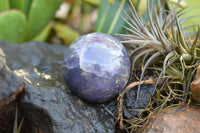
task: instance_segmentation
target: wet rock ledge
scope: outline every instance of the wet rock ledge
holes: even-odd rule
[[[18,125],[24,116],[24,120],[21,132],[35,133],[37,131],[41,131],[49,133],[64,133],[68,132],[75,133],[89,133],[93,132],[110,133],[115,132],[114,119],[105,109],[105,107],[111,110],[111,111],[116,109],[116,104],[106,104],[96,105],[88,104],[80,100],[76,96],[72,96],[66,87],[62,77],[61,68],[62,60],[66,47],[57,45],[51,45],[40,42],[31,42],[23,45],[11,44],[5,41],[0,41],[0,101],[12,94],[16,93],[18,89],[25,82],[25,95],[19,104]],[[3,122],[0,126],[0,133],[7,132],[8,128],[12,129],[14,120],[16,107],[12,106],[2,113],[0,109],[0,116],[1,117],[0,123]],[[14,99],[10,99],[4,106],[8,105],[14,101]]]

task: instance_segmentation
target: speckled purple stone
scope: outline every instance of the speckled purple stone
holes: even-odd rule
[[[92,33],[80,37],[69,46],[64,57],[63,62],[63,76],[66,83],[72,94],[74,94],[78,96],[84,100],[95,103],[101,103],[111,99],[117,95],[120,90],[124,89],[126,85],[129,78],[131,65],[130,64],[130,59],[128,55],[124,46],[116,39],[110,35],[99,33]]]

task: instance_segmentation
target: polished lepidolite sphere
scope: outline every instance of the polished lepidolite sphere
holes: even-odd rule
[[[79,96],[82,99],[90,102],[97,103],[101,103],[109,100],[116,96],[121,90],[125,88],[126,85],[129,78],[130,72],[130,59],[124,46],[116,39],[110,35],[105,34],[101,33],[93,33],[82,36],[76,40],[68,47],[65,55],[63,61],[62,72],[63,70],[63,76],[66,83],[72,94]]]

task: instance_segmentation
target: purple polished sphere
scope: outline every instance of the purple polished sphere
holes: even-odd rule
[[[72,94],[74,94],[78,96],[84,100],[95,103],[101,103],[111,99],[117,95],[121,90],[125,88],[126,85],[129,78],[131,65],[130,64],[130,59],[124,46],[116,39],[110,35],[105,34],[101,33],[93,33],[82,36],[76,40],[68,47],[65,55],[63,60],[63,64],[62,68],[63,72],[63,76],[66,83]]]

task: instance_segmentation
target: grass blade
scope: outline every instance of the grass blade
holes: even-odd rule
[[[13,132],[13,133],[17,133],[17,129],[18,125],[17,127],[18,115],[18,106],[16,106],[15,117],[14,125]]]
[[[20,133],[23,123],[24,119],[24,117],[23,117],[17,130],[17,133]]]

